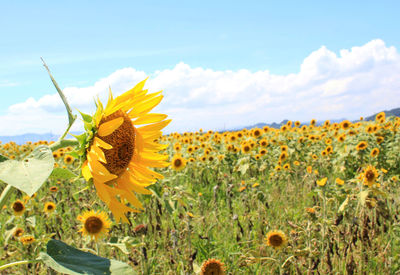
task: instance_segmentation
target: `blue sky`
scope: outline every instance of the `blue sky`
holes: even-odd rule
[[[377,38],[385,43],[382,47],[399,49],[400,38],[398,34],[400,1],[263,1],[67,1],[9,1],[1,4],[2,15],[0,19],[0,90],[2,97],[0,104],[0,115],[7,116],[10,106],[24,102],[30,97],[36,100],[55,92],[39,58],[43,56],[61,87],[86,88],[124,68],[131,68],[151,76],[157,75],[157,71],[172,70],[181,62],[193,68],[202,68],[220,72],[246,70],[252,73],[268,70],[270,74],[281,76],[299,73],[306,58],[323,46],[339,56],[339,50],[360,47]],[[248,122],[260,122],[266,119],[249,116]],[[222,116],[220,124],[211,127],[218,127],[224,123]],[[174,90],[165,91],[172,95]],[[205,125],[195,125],[199,128]]]

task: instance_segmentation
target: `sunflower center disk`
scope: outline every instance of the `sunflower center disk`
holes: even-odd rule
[[[13,204],[13,210],[17,212],[22,211],[23,209],[23,205],[21,203],[17,202]]]
[[[121,126],[108,136],[100,137],[101,139],[112,146],[113,148],[108,150],[102,149],[104,152],[106,158],[107,164],[104,165],[110,173],[117,175],[121,174],[125,171],[133,156],[135,147],[135,129],[129,117],[123,112],[120,110],[102,119],[100,123],[101,124],[120,117],[124,117],[124,121]]]
[[[283,240],[281,236],[277,235],[273,235],[272,237],[271,235],[270,242],[272,245],[273,246],[280,246],[282,244]]]
[[[97,217],[89,217],[86,221],[84,225],[84,226],[88,233],[95,234],[100,232],[103,227],[103,222]]]

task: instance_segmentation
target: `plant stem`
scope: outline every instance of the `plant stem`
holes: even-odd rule
[[[24,261],[20,261],[7,264],[0,266],[0,271],[4,270],[4,269],[19,265],[33,263],[39,262],[41,260],[22,260]]]

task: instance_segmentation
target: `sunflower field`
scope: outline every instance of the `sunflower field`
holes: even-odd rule
[[[344,121],[337,123],[312,121],[306,124],[289,121],[278,129],[267,127],[222,132],[208,131],[162,134],[161,130],[170,122],[166,115],[149,113],[162,99],[159,93],[146,93],[144,82],[117,98],[111,95],[105,107],[98,101],[95,115],[82,114],[86,132],[72,141],[13,143],[0,144],[0,163],[31,163],[37,160],[38,150],[50,160],[51,168],[36,190],[18,187],[18,182],[8,191],[14,170],[0,171],[1,212],[0,225],[0,274],[265,274],[396,274],[400,268],[400,117],[386,117],[384,112],[377,115],[375,121]],[[109,264],[105,271],[95,268],[103,261]]]

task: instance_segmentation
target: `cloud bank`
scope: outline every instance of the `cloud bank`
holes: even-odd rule
[[[154,72],[150,75],[132,68],[126,68],[118,70],[88,87],[66,87],[64,92],[72,107],[91,114],[94,110],[93,98],[98,96],[105,102],[110,86],[116,96],[131,88],[138,82],[149,76],[146,87],[151,92],[163,90],[164,99],[154,111],[168,114],[174,121],[167,127],[167,132],[180,131],[194,131],[200,128],[217,130],[234,128],[261,122],[279,122],[285,119],[307,121],[313,118],[320,120],[340,118],[352,119],[386,109],[400,107],[400,56],[395,47],[385,45],[384,41],[377,39],[369,42],[362,46],[341,50],[338,55],[324,46],[313,52],[303,60],[298,73],[283,75],[271,74],[268,70],[252,72],[245,69],[234,71],[218,71],[200,67],[194,68],[182,62],[177,64],[174,68]],[[30,98],[23,102],[10,106],[6,115],[1,116],[0,135],[10,135],[30,132],[41,133],[47,132],[60,133],[66,128],[67,120],[63,104],[57,93],[53,93],[37,99]],[[72,130],[81,130],[81,123],[77,123]]]

